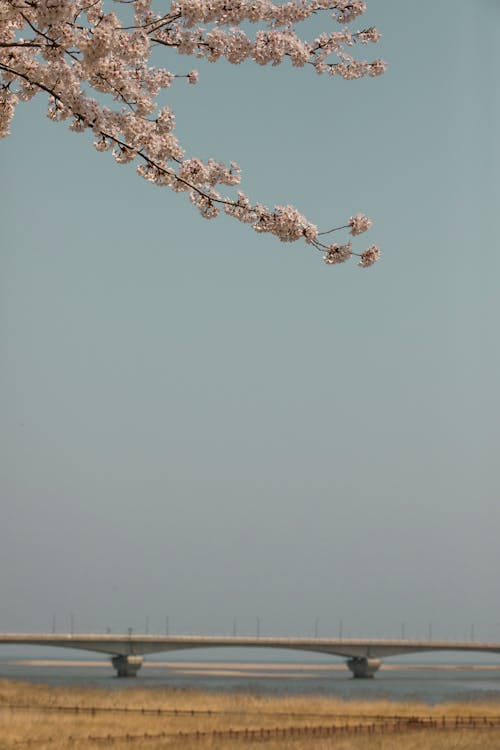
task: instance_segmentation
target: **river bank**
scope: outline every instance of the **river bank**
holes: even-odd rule
[[[39,750],[61,750],[65,748],[91,748],[106,745],[117,750],[175,748],[190,750],[205,748],[245,748],[264,743],[269,750],[293,746],[294,750],[321,750],[331,746],[334,736],[336,750],[419,750],[424,748],[496,750],[500,744],[500,703],[496,701],[439,704],[432,706],[417,702],[363,701],[304,695],[275,696],[238,692],[217,693],[191,689],[151,689],[139,685],[111,690],[91,688],[51,686],[10,680],[0,680],[0,749],[7,750],[22,747],[35,747]]]

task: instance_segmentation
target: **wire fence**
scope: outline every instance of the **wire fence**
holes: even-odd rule
[[[97,744],[107,744],[115,742],[128,742],[132,743],[165,740],[175,740],[176,744],[185,741],[193,742],[210,739],[214,741],[233,740],[255,741],[259,742],[305,738],[309,739],[313,738],[320,739],[341,736],[388,734],[405,733],[409,731],[435,730],[485,730],[500,729],[500,716],[446,716],[429,718],[401,716],[369,723],[365,722],[322,725],[312,725],[234,729],[199,731],[187,731],[147,733],[103,734],[84,734],[52,737],[51,736],[25,739],[13,742],[12,746],[25,746],[65,742],[68,743],[84,741]]]
[[[106,714],[125,714],[155,717],[179,717],[256,716],[290,717],[292,711],[252,710],[242,707],[230,709],[157,708],[114,706],[87,706],[51,704],[44,704],[0,703],[0,710],[47,712],[64,713],[96,716]],[[448,719],[454,722],[462,721],[468,724],[473,720],[485,723],[490,720],[500,724],[500,715],[441,716],[438,720],[435,715],[421,716],[396,715],[384,714],[357,713],[307,712],[293,709],[293,717],[314,718],[328,720],[349,720],[369,722],[388,722],[417,721],[432,722]]]

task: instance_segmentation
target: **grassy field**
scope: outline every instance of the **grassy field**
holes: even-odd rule
[[[190,690],[165,690],[138,688],[108,691],[92,689],[51,687],[0,679],[0,750],[29,748],[53,750],[110,747],[119,750],[173,748],[184,750],[210,748],[223,750],[264,746],[269,749],[320,750],[331,748],[338,750],[442,750],[498,750],[500,746],[500,703],[443,704],[436,706],[386,702],[358,702],[311,696],[275,697],[236,693],[209,693]]]

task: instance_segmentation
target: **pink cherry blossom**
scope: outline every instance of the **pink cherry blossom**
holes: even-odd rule
[[[358,235],[368,230],[372,225],[372,221],[367,217],[362,214],[358,214],[355,216],[350,218],[349,223],[351,230],[351,234],[354,236]]]
[[[377,246],[373,245],[366,250],[361,253],[360,260],[357,265],[364,268],[368,267],[374,264],[379,258],[381,254],[380,250]]]
[[[328,265],[343,263],[347,261],[351,257],[352,253],[352,247],[350,243],[345,244],[347,245],[343,245],[333,244],[328,246],[324,260]]]

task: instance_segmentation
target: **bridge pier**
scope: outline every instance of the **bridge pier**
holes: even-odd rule
[[[375,673],[379,668],[381,664],[380,660],[374,658],[364,657],[352,657],[347,662],[348,667],[353,674],[353,678],[373,678]]]
[[[125,655],[122,654],[111,657],[112,664],[116,671],[118,677],[135,677],[142,665],[143,661],[143,657],[139,655]]]

